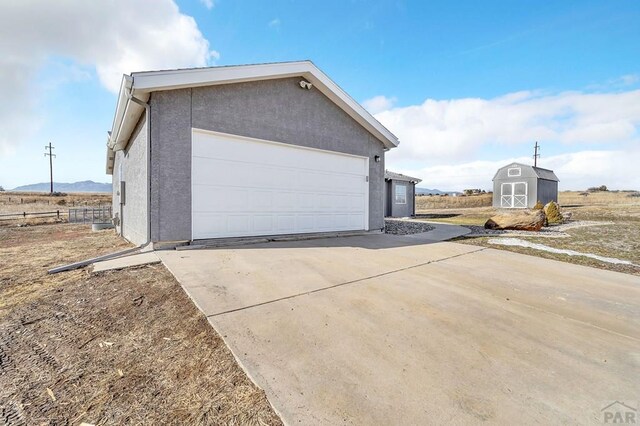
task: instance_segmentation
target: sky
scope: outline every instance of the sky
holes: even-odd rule
[[[513,161],[531,163],[535,141],[542,145],[539,166],[556,170],[562,191],[605,185],[612,189],[640,189],[640,175],[634,169],[640,158],[640,6],[639,0],[542,2],[525,0],[481,1],[312,1],[154,0],[55,1],[4,0],[0,6],[0,185],[7,189],[25,184],[48,181],[49,170],[43,147],[51,141],[55,147],[54,180],[61,182],[88,180],[110,182],[105,170],[107,130],[111,128],[121,74],[144,70],[202,66],[230,65],[310,59],[400,139],[400,145],[386,154],[386,168],[421,178],[421,187],[445,190],[489,189],[496,169]]]

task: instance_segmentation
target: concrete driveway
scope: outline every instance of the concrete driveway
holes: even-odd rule
[[[158,252],[162,260],[217,329],[250,376],[262,389],[287,424],[470,424],[483,422],[519,424],[599,423],[603,407],[616,400],[635,406],[640,398],[640,278],[507,252],[453,243],[432,243],[417,236],[366,235],[362,236],[202,250]]]

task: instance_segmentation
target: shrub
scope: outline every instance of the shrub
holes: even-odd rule
[[[586,191],[593,192],[604,192],[608,191],[608,189],[606,185],[602,185],[598,187],[591,187]]]
[[[542,204],[540,200],[539,199],[533,208],[535,210],[542,210],[544,209],[544,205]]]
[[[564,219],[560,211],[559,205],[555,202],[551,201],[546,205],[544,207],[544,211],[546,215],[548,222],[552,224],[562,223]]]
[[[65,205],[67,204],[65,199],[61,199],[55,202],[57,203],[55,204],[60,205]]]
[[[0,187],[0,192],[6,191],[5,190],[1,185]]]

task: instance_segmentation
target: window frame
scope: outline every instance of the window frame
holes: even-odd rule
[[[511,167],[513,168],[508,168],[507,172],[507,176],[510,177],[521,177],[521,168],[519,167]],[[512,174],[512,171],[517,171],[517,174]]]
[[[408,186],[409,185],[405,184],[396,183],[394,193],[394,204],[405,205],[407,204],[408,192]],[[400,187],[404,188],[404,201],[400,202],[398,200],[398,188]]]

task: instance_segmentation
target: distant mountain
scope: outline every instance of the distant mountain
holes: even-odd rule
[[[72,193],[101,192],[112,192],[112,183],[103,183],[95,182],[88,180],[90,181],[85,181],[70,183],[60,183],[54,182],[54,191],[59,192]],[[20,186],[13,189],[13,191],[36,192],[50,192],[50,183],[46,182],[40,183]]]
[[[453,191],[442,191],[437,189],[433,189],[423,188],[416,187],[415,189],[417,195],[430,195],[428,194],[437,195],[441,195],[445,194],[452,195],[461,195],[461,192]]]

